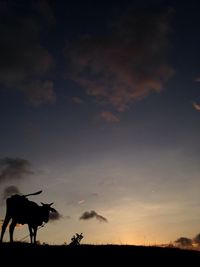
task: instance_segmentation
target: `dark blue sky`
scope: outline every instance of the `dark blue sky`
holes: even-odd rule
[[[0,1],[1,34],[0,47],[0,122],[0,155],[1,161],[0,178],[1,192],[13,184],[24,194],[41,189],[45,190],[40,201],[54,202],[58,210],[63,214],[63,218],[41,233],[40,239],[48,242],[59,243],[66,241],[63,236],[70,236],[76,232],[85,232],[87,238],[84,242],[109,243],[123,243],[140,244],[146,242],[168,242],[182,235],[191,237],[198,233],[200,217],[199,208],[199,173],[200,147],[199,143],[200,129],[200,57],[199,49],[200,41],[200,6],[198,1],[102,1],[45,1]],[[106,224],[99,224],[98,217],[85,221],[79,220],[82,212],[93,210],[109,220]],[[31,168],[34,174],[28,175],[24,168]],[[5,206],[2,202],[1,219],[4,215]],[[17,160],[14,168],[8,159]]]

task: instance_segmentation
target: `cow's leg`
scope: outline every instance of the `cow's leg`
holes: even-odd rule
[[[1,242],[3,241],[3,237],[8,224],[11,218],[10,216],[6,215],[6,216],[3,223],[1,233],[0,243]]]
[[[30,236],[30,241],[32,245],[33,241],[32,243],[33,240],[33,234],[32,227],[29,225],[28,224]]]
[[[15,227],[17,223],[13,220],[12,219],[12,223],[11,223],[9,228],[10,236],[10,242],[13,242],[13,235]]]
[[[33,228],[34,232],[34,244],[36,244],[36,240],[37,230],[37,226],[36,226]]]

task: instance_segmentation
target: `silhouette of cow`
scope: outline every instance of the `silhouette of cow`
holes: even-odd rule
[[[10,237],[10,242],[13,242],[13,233],[16,225],[19,224],[28,224],[29,231],[30,235],[30,239],[31,243],[36,243],[36,238],[38,226],[40,226],[44,223],[48,223],[49,217],[50,212],[56,212],[56,210],[50,206],[54,203],[46,204],[45,204],[41,202],[42,206],[40,206],[36,203],[27,199],[27,196],[40,194],[43,191],[38,191],[38,192],[26,195],[20,195],[16,194],[8,198],[7,197],[6,204],[6,214],[2,227],[0,242],[4,241],[3,240],[3,237],[7,226],[10,220],[12,219],[12,221],[9,227]]]

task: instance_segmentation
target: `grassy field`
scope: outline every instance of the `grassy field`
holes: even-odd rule
[[[10,266],[10,264],[18,266],[26,266],[31,265],[46,266],[50,265],[65,266],[71,265],[78,266],[82,265],[85,266],[103,265],[107,266],[108,262],[112,266],[120,263],[120,264],[132,266],[144,266],[142,265],[159,266],[168,265],[175,266],[190,266],[194,263],[199,263],[200,259],[200,251],[186,250],[175,248],[169,248],[140,246],[118,245],[83,245],[72,247],[65,245],[60,246],[46,245],[34,245],[23,243],[4,243],[0,245],[0,262],[5,262],[5,266]]]

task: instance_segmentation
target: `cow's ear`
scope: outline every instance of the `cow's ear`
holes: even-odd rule
[[[50,206],[54,204],[55,203],[53,202],[48,205]]]
[[[55,209],[50,207],[50,211],[55,212],[57,212]]]
[[[39,202],[44,206],[45,204],[43,202]]]

